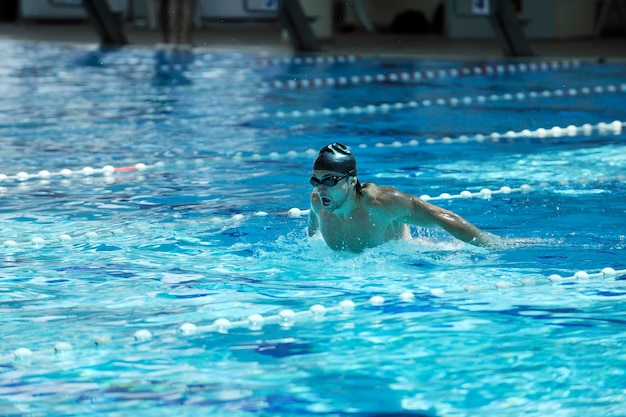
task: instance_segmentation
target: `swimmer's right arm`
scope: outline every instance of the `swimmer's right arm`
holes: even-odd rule
[[[317,231],[319,228],[319,223],[317,215],[314,210],[314,200],[316,196],[315,192],[311,196],[311,204],[308,217],[308,233],[309,237],[313,236]]]
[[[319,226],[317,216],[312,210],[309,211],[308,220],[308,233],[309,237],[313,236],[319,228]]]

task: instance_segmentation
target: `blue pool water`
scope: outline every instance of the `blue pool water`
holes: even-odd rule
[[[340,57],[312,59],[198,51],[187,55],[137,48],[106,52],[83,46],[1,41],[3,66],[0,70],[0,301],[2,342],[0,352],[0,416],[98,415],[171,416],[325,415],[524,416],[626,416],[625,214],[626,208],[625,64],[585,62],[435,62],[393,57]],[[334,140],[348,144],[358,159],[360,180],[394,186],[456,212],[488,232],[525,242],[500,251],[475,248],[436,230],[414,230],[415,242],[392,242],[357,255],[330,251],[319,237],[306,237],[310,168],[317,149]]]

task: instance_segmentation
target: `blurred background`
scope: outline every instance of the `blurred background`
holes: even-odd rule
[[[322,51],[330,52],[409,54],[440,56],[466,56],[503,55],[488,17],[489,9],[494,7],[494,0],[461,0],[298,0]],[[626,58],[626,0],[510,0],[517,20],[536,55],[555,57],[589,56],[611,58]],[[279,20],[279,0],[196,0],[192,3],[193,45],[215,48],[231,48],[291,51],[289,35]],[[0,4],[0,37],[51,41],[98,42],[98,36],[81,0],[3,0]],[[107,0],[110,8],[120,22],[130,44],[154,44],[160,42],[158,12],[159,0]]]

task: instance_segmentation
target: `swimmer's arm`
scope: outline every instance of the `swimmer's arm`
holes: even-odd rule
[[[501,246],[500,239],[496,236],[481,230],[457,214],[426,202],[414,196],[398,192],[392,199],[394,208],[399,216],[399,220],[405,223],[420,226],[428,227],[433,226],[440,227],[458,239],[476,246],[487,247]]]
[[[319,200],[316,194],[312,194],[311,199],[311,205],[308,216],[308,233],[309,237],[313,236],[319,228],[319,222],[318,217],[314,210],[315,199]]]
[[[319,228],[318,219],[316,214],[311,210],[309,211],[308,220],[308,236],[310,237],[314,235],[317,231]]]
[[[439,227],[445,230],[458,239],[476,246],[485,247],[491,247],[500,246],[499,239],[495,236],[483,231],[455,213],[438,207],[433,213],[434,223]]]

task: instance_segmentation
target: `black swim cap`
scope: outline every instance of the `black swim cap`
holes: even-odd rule
[[[313,170],[324,170],[342,173],[354,176],[357,174],[356,161],[354,157],[351,153],[348,147],[340,143],[332,143],[322,148],[319,153],[313,164]]]

